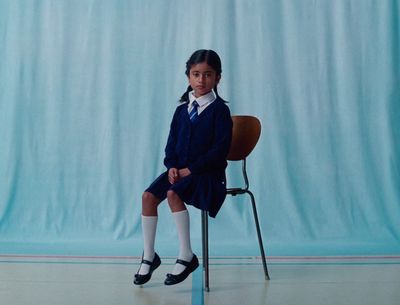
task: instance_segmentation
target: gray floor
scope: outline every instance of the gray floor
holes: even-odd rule
[[[273,257],[268,260],[271,278],[269,282],[264,280],[261,264],[259,258],[215,258],[211,260],[211,289],[209,293],[203,292],[202,272],[200,268],[184,282],[176,286],[168,287],[163,285],[164,275],[172,269],[174,260],[170,258],[162,258],[163,264],[153,275],[151,282],[143,287],[132,286],[132,277],[138,267],[139,258],[108,257],[101,258],[77,257],[52,257],[14,256],[0,255],[0,305],[109,305],[113,304],[124,305],[190,304],[229,305],[243,304],[304,305],[400,305],[400,257],[315,257],[311,258]]]

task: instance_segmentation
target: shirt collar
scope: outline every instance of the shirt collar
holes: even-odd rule
[[[213,90],[208,93],[200,97],[196,98],[193,93],[195,92],[193,91],[192,90],[189,94],[189,104],[192,105],[192,103],[196,100],[199,105],[199,107],[201,107],[214,101],[215,101],[216,97],[216,95]]]

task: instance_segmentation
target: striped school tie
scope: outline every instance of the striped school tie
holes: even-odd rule
[[[197,109],[199,105],[197,102],[198,101],[194,101],[192,105],[193,107],[190,113],[189,114],[190,119],[192,123],[195,122],[198,117],[198,114]]]

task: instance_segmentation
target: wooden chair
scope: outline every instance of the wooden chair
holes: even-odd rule
[[[242,161],[242,171],[244,183],[244,188],[227,188],[227,195],[237,196],[236,195],[248,194],[251,200],[258,239],[265,276],[266,281],[270,279],[268,272],[262,238],[257,212],[254,195],[249,189],[249,183],[246,168],[246,159],[256,145],[261,133],[261,126],[260,122],[256,117],[250,116],[239,116],[232,116],[233,124],[233,131],[231,147],[227,159],[229,161]],[[209,292],[209,271],[208,238],[208,211],[202,211],[202,238],[203,260],[203,266],[205,273],[205,290]]]

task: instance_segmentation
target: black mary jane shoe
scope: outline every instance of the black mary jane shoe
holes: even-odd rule
[[[196,270],[199,265],[199,262],[197,257],[194,253],[191,261],[189,262],[178,259],[177,259],[176,263],[182,264],[182,265],[186,266],[185,270],[183,271],[179,274],[175,275],[168,273],[164,283],[166,285],[174,285],[179,283],[183,281],[195,270]]]
[[[150,269],[148,273],[143,275],[139,274],[140,273],[135,274],[134,279],[134,284],[137,285],[142,285],[148,282],[151,278],[151,276],[154,270],[155,270],[160,266],[161,262],[160,258],[156,252],[154,258],[152,262],[147,260],[142,259],[141,264],[145,264],[150,265]]]

